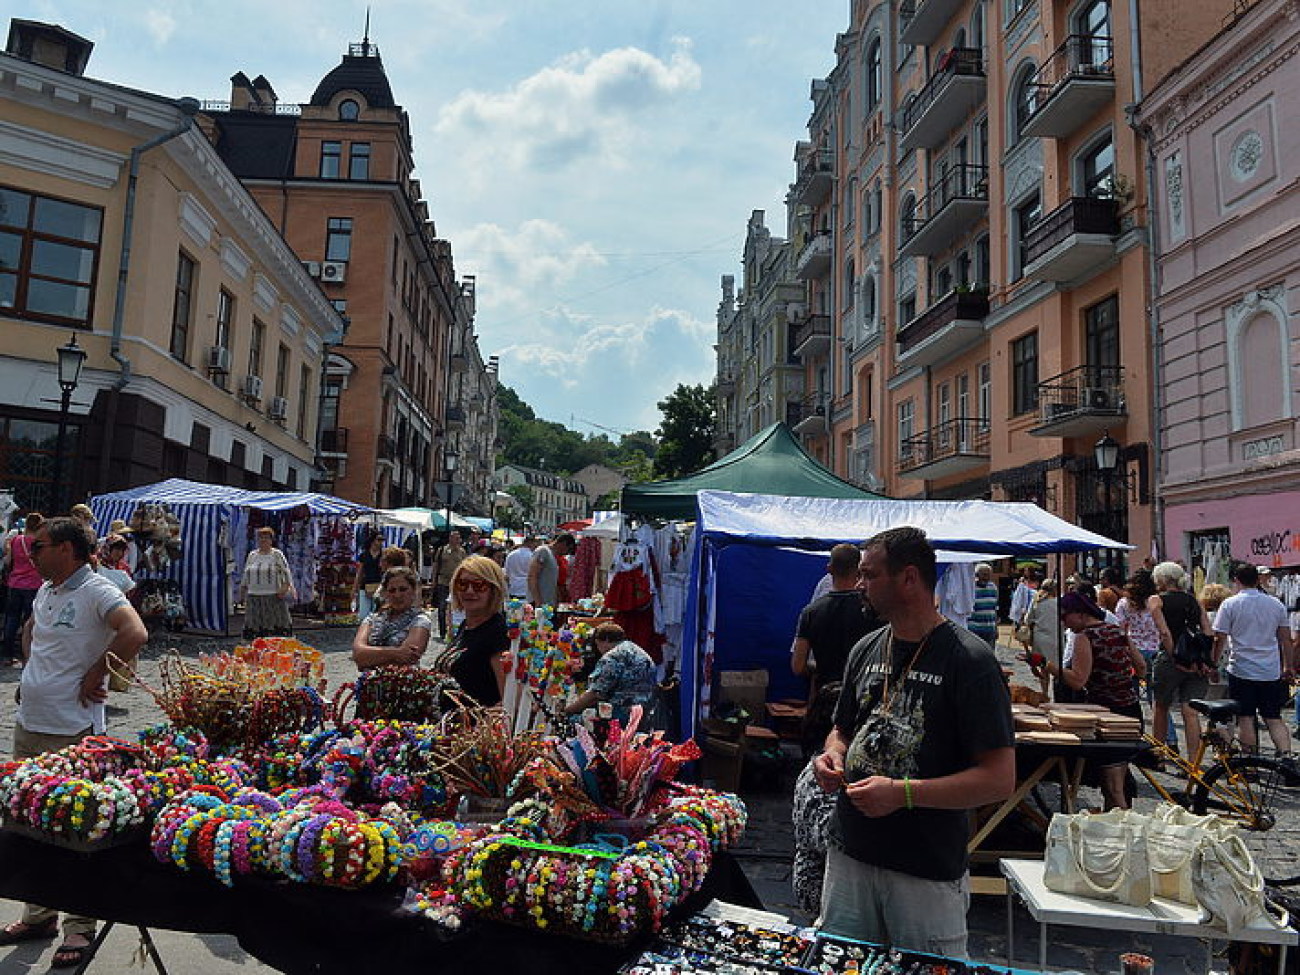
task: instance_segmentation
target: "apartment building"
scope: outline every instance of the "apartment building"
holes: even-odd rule
[[[1295,3],[1265,0],[1254,4],[1206,4],[1176,22],[1192,53],[1179,63],[1160,40],[1173,25],[1161,17],[1141,26],[1152,88],[1141,104],[1140,123],[1151,139],[1157,262],[1155,314],[1160,338],[1156,351],[1162,378],[1157,406],[1164,528],[1168,550],[1203,576],[1225,569],[1229,557],[1275,567],[1300,567],[1300,326],[1296,319],[1300,286],[1300,113],[1293,94],[1300,85],[1300,24]]]
[[[0,61],[0,391],[0,485],[12,489],[19,506],[43,509],[173,476],[258,489],[307,489],[315,471],[320,381],[327,347],[340,338],[344,322],[271,223],[192,121],[198,106],[86,77],[92,42],[58,26],[14,19]],[[55,349],[74,345],[86,355],[63,415]]]
[[[384,507],[434,504],[450,482],[455,496],[481,511],[474,498],[487,498],[483,484],[469,490],[460,471],[479,472],[495,438],[495,419],[471,419],[495,404],[495,376],[489,378],[474,335],[474,279],[457,280],[449,241],[439,237],[416,177],[409,117],[395,99],[377,47],[368,38],[350,46],[340,63],[322,78],[307,104],[282,104],[265,76],[233,75],[229,102],[205,102],[201,122],[221,157],[246,186],[349,325],[342,341],[331,345],[324,385],[319,455],[323,488],[348,499]]]
[[[497,484],[503,491],[512,487],[526,487],[532,494],[532,512],[525,517],[533,530],[543,533],[553,532],[560,525],[590,516],[592,508],[584,484],[568,476],[515,464],[505,464],[496,471]]]
[[[799,423],[805,412],[814,413],[816,405],[804,401],[804,375],[792,347],[791,315],[803,321],[805,291],[792,275],[790,242],[771,235],[762,210],[755,210],[748,221],[743,256],[742,288],[737,295],[734,275],[722,276],[722,293],[717,319],[718,324],[715,447],[716,456],[722,457],[776,420]]]
[[[788,198],[794,276],[806,293],[791,326],[791,351],[803,371],[805,408],[792,425],[810,453],[842,477],[900,498],[984,498],[1034,501],[1063,518],[1136,545],[1139,559],[1148,553],[1155,533],[1148,227],[1143,145],[1128,116],[1140,54],[1127,7],[1098,0],[922,0],[888,3],[854,0],[849,28],[836,38],[837,65],[826,79],[813,82],[808,138],[796,145],[795,176]],[[1113,468],[1098,467],[1098,441],[1115,448]]]

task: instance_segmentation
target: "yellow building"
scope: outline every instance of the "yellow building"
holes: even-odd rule
[[[86,496],[176,476],[258,489],[308,489],[316,467],[315,441],[326,343],[341,339],[343,321],[295,255],[193,122],[198,102],[164,98],[85,77],[92,43],[59,27],[15,19],[0,64],[0,423],[0,487],[12,487],[20,506],[49,510]],[[61,464],[56,464],[59,412],[55,349],[73,340],[88,354],[71,402]],[[57,500],[50,481],[57,466],[63,475]]]

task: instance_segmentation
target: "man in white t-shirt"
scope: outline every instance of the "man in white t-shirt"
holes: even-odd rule
[[[528,599],[528,577],[534,552],[540,541],[535,535],[528,535],[519,547],[515,548],[506,556],[504,568],[507,579],[509,596],[514,598]]]
[[[1286,610],[1282,602],[1260,589],[1260,574],[1255,566],[1242,562],[1232,573],[1240,591],[1224,601],[1214,619],[1215,640],[1213,654],[1216,666],[1226,643],[1228,647],[1228,695],[1240,704],[1237,727],[1242,745],[1250,751],[1257,747],[1254,717],[1257,713],[1264,721],[1272,742],[1279,753],[1289,753],[1291,748],[1289,731],[1281,716],[1281,708],[1286,698],[1288,683],[1294,672],[1294,657]]]
[[[108,657],[110,652],[129,665],[149,637],[138,614],[115,585],[93,571],[89,564],[94,540],[81,522],[67,517],[45,520],[32,539],[30,558],[46,581],[36,593],[31,614],[22,631],[22,649],[26,661],[19,689],[20,697],[14,732],[13,758],[22,760],[69,746],[89,735],[104,732]],[[0,928],[0,945],[54,938],[58,928],[58,912],[28,903],[20,920]],[[69,915],[64,918],[63,941],[54,956],[52,967],[73,967],[81,963],[94,939],[96,922],[91,918]]]

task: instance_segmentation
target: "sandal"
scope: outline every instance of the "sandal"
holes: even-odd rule
[[[92,951],[93,939],[84,945],[76,946],[70,946],[65,943],[59,946],[50,964],[50,968],[75,968],[81,966],[87,954]]]
[[[8,946],[26,942],[52,939],[58,932],[57,919],[53,918],[48,921],[38,925],[34,925],[21,921],[15,921],[0,929],[0,946]]]

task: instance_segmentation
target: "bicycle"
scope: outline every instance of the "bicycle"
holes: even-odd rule
[[[1195,755],[1187,760],[1174,749],[1146,734],[1143,738],[1153,746],[1152,755],[1179,768],[1187,777],[1183,791],[1170,792],[1145,765],[1137,767],[1164,800],[1186,807],[1200,816],[1212,812],[1241,827],[1241,836],[1251,850],[1267,883],[1283,887],[1300,883],[1300,768],[1294,760],[1243,752],[1230,733],[1241,708],[1236,700],[1192,700],[1188,705],[1209,720]],[[1215,763],[1203,768],[1202,760],[1212,750]]]

